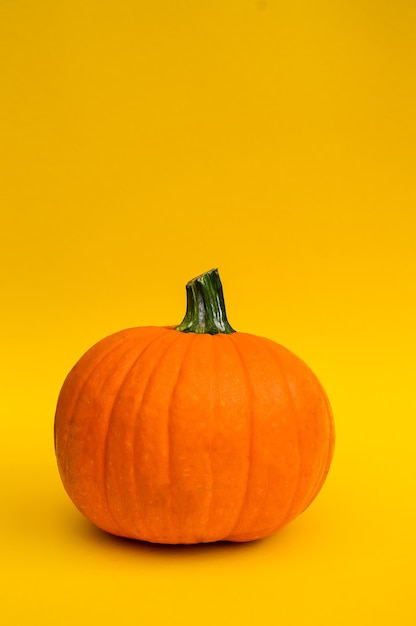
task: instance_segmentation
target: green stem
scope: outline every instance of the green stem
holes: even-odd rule
[[[217,333],[229,334],[235,332],[229,323],[227,319],[222,287],[220,277],[217,269],[213,269],[189,281],[186,286],[187,300],[187,310],[182,323],[177,326],[175,330],[186,333],[190,332],[202,334],[219,334]]]

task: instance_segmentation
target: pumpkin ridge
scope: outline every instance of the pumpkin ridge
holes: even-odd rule
[[[298,428],[296,430],[297,436],[298,468],[296,481],[294,489],[287,508],[278,525],[280,527],[285,525],[290,519],[292,508],[296,498],[301,476],[301,461],[298,414],[296,409],[292,391],[282,368],[280,360],[277,356],[276,353],[266,341],[262,338],[254,336],[272,355],[278,367],[281,377],[280,379],[284,385],[286,389],[288,399],[292,408],[292,412],[298,424]],[[290,353],[286,348],[285,350]]]
[[[172,453],[172,414],[174,403],[174,399],[184,367],[186,363],[186,358],[190,351],[191,347],[194,343],[197,336],[195,333],[189,333],[190,340],[186,346],[182,356],[175,381],[171,391],[170,397],[171,399],[168,408],[167,430],[168,434],[167,442],[167,451],[169,471],[170,487],[170,495],[171,495],[169,504],[170,512],[170,520],[172,523],[173,515],[173,507],[172,503],[173,499],[172,488],[172,476],[173,472]],[[179,537],[180,535],[180,527],[179,532],[176,531]]]
[[[249,432],[248,463],[246,483],[245,491],[239,513],[232,527],[231,532],[227,533],[227,536],[233,536],[242,519],[247,503],[247,497],[249,492],[251,480],[251,472],[253,464],[253,444],[254,422],[252,406],[254,402],[253,397],[254,399],[252,388],[249,371],[242,354],[234,339],[235,335],[231,333],[229,337],[239,358],[244,376],[246,380],[246,387],[248,395],[249,415],[248,424]]]
[[[77,394],[76,400],[69,414],[65,416],[65,431],[68,433],[71,426],[74,420],[83,392],[91,377],[108,358],[113,356],[114,353],[124,344],[124,340],[121,340],[107,352],[96,361],[91,369],[86,376]],[[58,458],[61,456],[57,450],[57,440],[56,436],[57,428],[56,417],[55,420],[55,448]],[[69,437],[67,437],[67,445],[63,455],[66,459],[68,457]],[[56,416],[59,414],[60,404],[58,398],[58,404],[56,412]],[[68,380],[70,375],[74,371],[74,367],[67,379]]]
[[[150,340],[143,348],[140,353],[135,359],[125,374],[115,395],[109,412],[106,434],[103,445],[102,461],[103,475],[103,480],[102,480],[104,496],[108,513],[119,528],[122,533],[124,532],[123,527],[111,509],[108,496],[108,487],[106,479],[105,481],[107,463],[109,455],[108,449],[109,447],[109,438],[116,405],[121,393],[124,388],[129,375],[148,347],[164,335],[159,333],[155,336],[150,338]],[[119,362],[120,362],[128,350],[120,358]]]
[[[212,514],[212,506],[214,494],[214,474],[212,457],[213,441],[213,435],[211,432],[211,436],[209,446],[209,453],[208,457],[210,462],[210,481],[209,479],[210,486],[209,499],[207,509],[206,526],[205,530],[208,534],[210,526],[210,521]],[[214,417],[215,415],[216,408],[216,404],[218,397],[218,392],[215,378],[213,384],[213,388],[215,391],[215,399],[213,402],[213,407],[212,411]],[[211,347],[212,357],[213,363],[217,358],[216,345],[217,341],[211,341]],[[214,364],[213,371],[215,375],[216,372],[216,368]]]
[[[316,497],[320,491],[324,484],[329,471],[333,455],[334,447],[334,441],[335,431],[332,416],[332,410],[330,405],[329,400],[325,392],[324,391],[323,395],[326,407],[328,412],[327,415],[329,423],[329,438],[328,445],[327,458],[324,465],[324,469],[320,477],[316,482],[312,491],[312,495],[309,496],[307,503],[303,510],[306,510]]]
[[[173,333],[173,339],[163,351],[162,353],[158,354],[158,359],[149,373],[148,377],[143,389],[143,392],[136,410],[136,418],[133,430],[133,455],[136,448],[135,443],[138,437],[138,424],[141,411],[149,388],[149,384],[156,374],[158,368],[162,363],[165,355],[170,349],[173,344],[183,336],[179,333]],[[140,513],[142,510],[139,497],[139,485],[140,483],[137,472],[137,465],[133,457],[133,464],[134,470],[133,474],[134,480],[134,490],[136,494],[137,509]],[[153,342],[152,340],[142,352],[136,362],[137,363]],[[143,529],[147,530],[146,527],[147,522],[144,520],[143,515],[139,515],[142,519]]]
[[[324,396],[325,402],[327,406],[330,426],[330,437],[328,449],[328,456],[325,468],[324,479],[325,480],[330,468],[333,456],[335,444],[335,429],[331,404],[326,392],[324,392]]]

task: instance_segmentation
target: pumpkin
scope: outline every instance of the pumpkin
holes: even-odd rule
[[[84,354],[69,373],[60,392],[55,417],[55,448],[60,475],[67,493],[81,513],[98,527],[115,535],[158,543],[183,544],[220,541],[244,542],[266,537],[291,521],[308,507],[322,487],[329,469],[334,449],[334,423],[328,399],[318,379],[304,362],[287,349],[268,339],[233,330],[227,319],[220,278],[215,268],[187,283],[187,312],[180,326],[132,328],[118,332],[101,340]]]

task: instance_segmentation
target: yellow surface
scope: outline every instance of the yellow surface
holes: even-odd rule
[[[373,0],[279,2],[272,0],[118,2],[84,0],[0,1],[0,128],[1,398],[1,623],[9,625],[164,624],[415,625],[415,465],[416,85],[416,3]],[[232,326],[279,341],[305,359],[323,382],[333,405],[337,429],[336,454],[326,486],[309,510],[273,538],[253,544],[166,548],[114,539],[94,530],[73,507],[60,484],[53,451],[52,428],[56,399],[65,375],[81,354],[98,339],[123,327],[179,323],[184,313],[186,280],[214,266],[219,266]]]

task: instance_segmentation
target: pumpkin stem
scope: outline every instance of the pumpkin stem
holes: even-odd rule
[[[217,269],[213,269],[189,281],[186,286],[187,300],[187,308],[185,316],[181,324],[174,329],[186,333],[190,332],[202,334],[217,334],[219,333],[228,334],[236,332],[230,325],[227,319],[222,286],[218,271]]]

